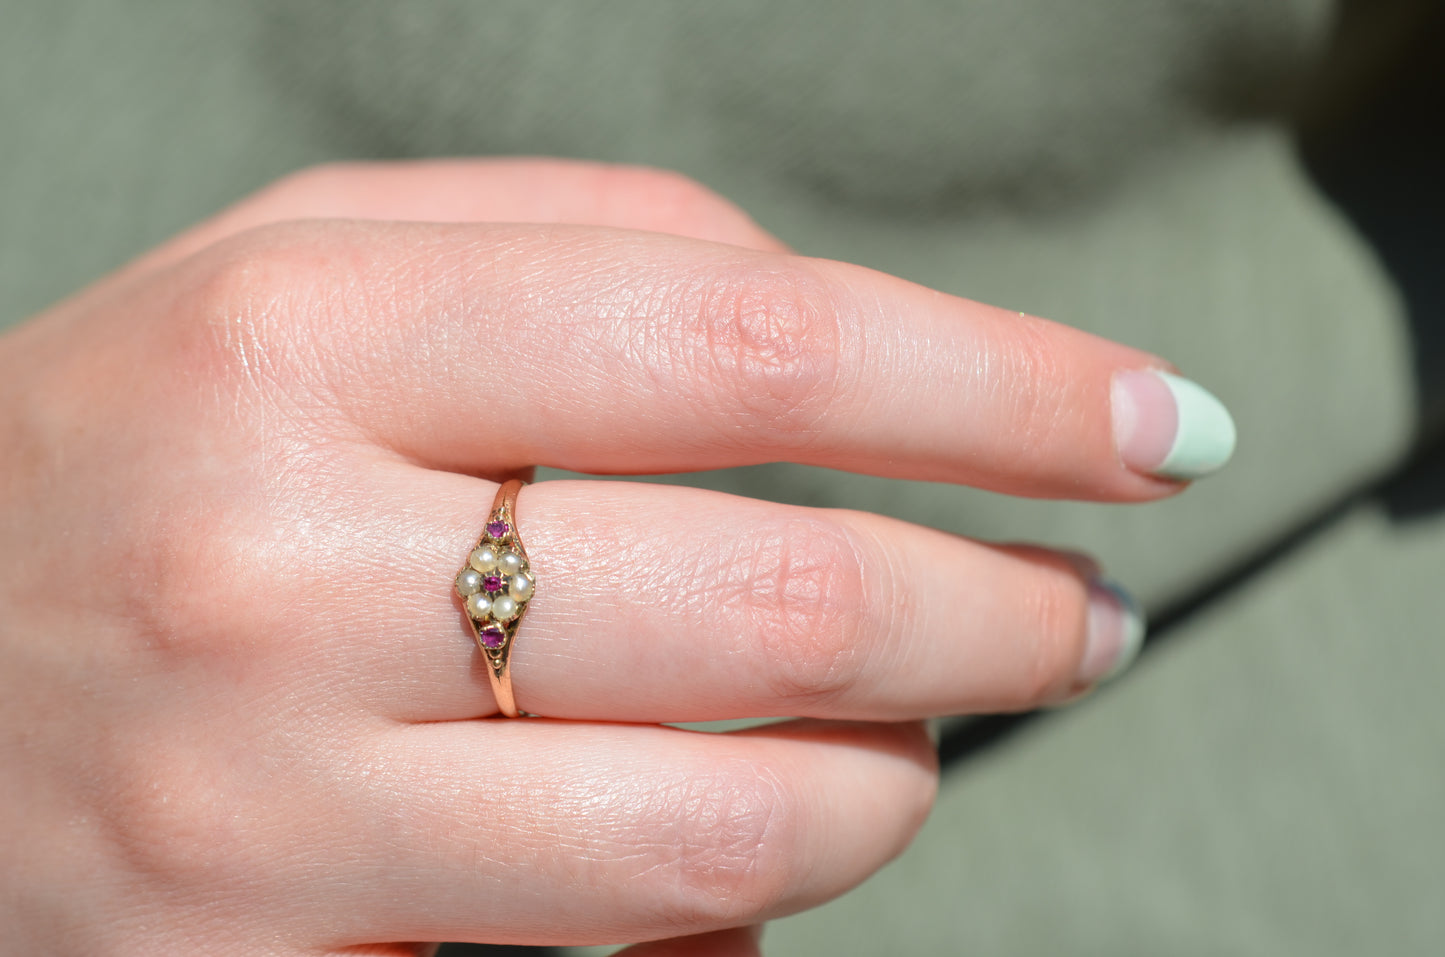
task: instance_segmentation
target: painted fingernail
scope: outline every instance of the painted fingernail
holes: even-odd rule
[[[1224,466],[1233,454],[1236,442],[1236,427],[1227,409],[1215,396],[1189,379],[1158,370],[1127,370],[1114,374],[1111,396],[1114,438],[1122,462],[1133,470],[1170,479],[1189,480],[1205,476]]]
[[[1128,668],[1140,653],[1146,628],[1144,615],[1138,603],[1121,587],[1109,580],[1097,579],[1089,584],[1089,603],[1087,641],[1078,676],[1079,684],[1091,685],[1112,679]]]

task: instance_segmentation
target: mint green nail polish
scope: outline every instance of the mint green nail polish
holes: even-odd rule
[[[1224,405],[1212,394],[1191,380],[1157,370],[1156,375],[1165,383],[1174,398],[1177,412],[1177,425],[1173,442],[1163,462],[1153,470],[1155,474],[1174,479],[1190,480],[1212,473],[1225,465],[1234,452],[1237,436],[1234,422]]]

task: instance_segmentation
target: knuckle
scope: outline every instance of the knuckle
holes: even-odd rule
[[[232,634],[258,624],[258,612],[280,598],[274,579],[256,559],[262,550],[227,528],[237,516],[212,511],[205,521],[205,532],[185,521],[167,521],[154,531],[154,539],[133,565],[147,585],[132,617],[138,638],[146,652],[163,654],[174,666],[183,661],[227,656],[233,651]],[[277,636],[275,632],[258,629],[262,644]]]
[[[239,375],[251,380],[270,377],[295,357],[306,310],[324,270],[316,268],[318,231],[312,224],[285,223],[258,227],[222,241],[197,255],[176,299],[175,306],[181,357],[190,370],[227,380]]]
[[[191,299],[201,311],[227,313],[273,306],[296,286],[309,284],[320,271],[315,268],[317,247],[326,232],[325,224],[298,222],[274,223],[253,227],[219,241],[196,255],[197,269],[189,288]]]
[[[865,598],[870,592],[859,545],[841,527],[821,521],[793,518],[773,533],[751,538],[747,565],[745,634],[755,635],[768,663],[769,691],[786,703],[807,707],[837,699],[855,687],[866,664],[867,648],[863,639],[872,618]]]
[[[220,884],[244,869],[249,850],[244,814],[237,809],[235,800],[208,771],[214,767],[207,755],[191,753],[176,746],[159,746],[153,742],[129,750],[124,772],[113,776],[99,811],[104,836],[133,872],[147,883],[193,892]]]
[[[344,224],[298,221],[262,225],[223,240],[195,256],[173,303],[173,344],[178,362],[213,394],[228,396],[233,404],[221,406],[227,412],[251,408],[233,401],[238,397],[265,398],[267,411],[287,410],[306,413],[285,420],[302,426],[310,415],[327,409],[335,392],[335,379],[346,376],[355,353],[371,347],[368,337],[364,250],[357,246],[356,237]]]
[[[133,650],[170,669],[196,665],[233,670],[239,647],[245,646],[247,660],[257,664],[282,661],[294,654],[296,637],[308,628],[311,615],[297,613],[309,604],[307,590],[326,559],[321,543],[304,541],[292,516],[272,511],[258,511],[250,501],[194,503],[150,520],[148,528],[115,556],[115,563],[127,571],[112,578],[113,607],[123,610]],[[262,469],[251,473],[258,486],[269,481]],[[271,673],[265,669],[256,673],[258,679]]]
[[[1006,706],[1012,709],[1024,709],[1055,697],[1072,685],[1083,653],[1088,617],[1086,587],[1076,576],[1060,572],[1037,576],[1022,604],[1026,639],[1021,648],[1022,657],[1017,679],[1007,690]]]
[[[782,782],[775,773],[755,763],[739,760],[679,779],[662,794],[664,826],[653,831],[649,840],[654,851],[643,872],[657,888],[658,922],[665,929],[683,931],[731,925],[774,909],[790,892],[799,834],[795,811]]]
[[[839,367],[840,321],[836,295],[820,277],[790,263],[763,270],[755,268],[728,270],[704,283],[700,351],[700,381],[712,383],[718,391],[719,406],[733,413],[728,424],[805,434],[813,432],[835,392]]]
[[[151,530],[148,540],[132,551],[125,562],[147,586],[130,594],[128,610],[138,653],[160,655],[171,665],[205,656],[215,637],[216,611],[211,598],[225,594],[227,584],[219,579],[216,569],[228,567],[228,536],[214,536],[209,543],[186,527],[168,522]]]

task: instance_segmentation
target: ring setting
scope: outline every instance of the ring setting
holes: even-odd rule
[[[536,581],[516,526],[515,515],[517,494],[524,483],[520,480],[510,480],[500,487],[484,530],[455,579],[455,592],[462,600],[466,615],[478,647],[488,665],[488,674],[501,711],[508,717],[518,716],[510,675],[510,652],[519,625],[536,588]]]

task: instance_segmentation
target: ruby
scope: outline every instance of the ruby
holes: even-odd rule
[[[507,522],[499,521],[494,521],[489,523],[486,527],[487,534],[494,539],[502,539],[506,537],[510,530],[510,526]]]
[[[500,591],[503,587],[504,582],[502,577],[497,575],[489,575],[484,577],[482,581],[483,589],[489,593],[494,593]]]
[[[480,638],[483,645],[489,649],[496,649],[502,646],[505,639],[505,631],[500,627],[496,625],[490,625],[480,630]]]

